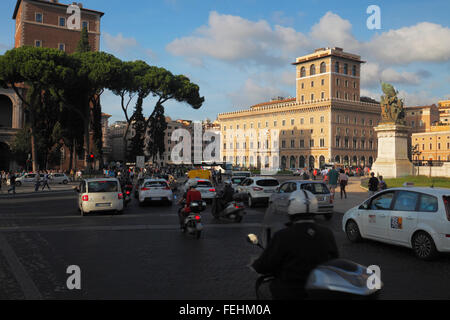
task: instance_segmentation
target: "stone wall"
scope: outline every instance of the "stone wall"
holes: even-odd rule
[[[414,171],[415,175],[417,175],[430,176],[430,172],[432,177],[445,177],[450,178],[450,163],[444,163],[443,166],[436,166],[432,167],[426,166],[416,166],[414,167]],[[431,168],[431,173],[430,171]]]

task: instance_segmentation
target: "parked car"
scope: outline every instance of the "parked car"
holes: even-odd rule
[[[30,185],[35,184],[36,180],[36,173],[27,173],[29,174],[25,174],[17,178],[15,183],[17,188],[23,185]],[[40,174],[40,179],[43,180],[44,176],[44,174]]]
[[[293,180],[291,181],[287,181],[282,183],[275,193],[272,194],[270,198],[269,203],[277,214],[284,214],[287,212],[287,208],[289,204],[289,200],[292,193],[298,190],[306,190],[314,194],[318,202],[319,209],[318,214],[323,215],[328,221],[332,218],[334,207],[333,200],[330,192],[326,184],[320,181],[297,181]]]
[[[263,202],[267,204],[272,193],[274,193],[279,185],[278,180],[272,177],[251,177],[245,179],[237,188],[237,192],[247,195],[248,201],[248,205],[253,208],[257,202]]]
[[[63,173],[54,173],[49,175],[50,183],[66,184],[70,181],[69,177],[65,176],[67,175]]]
[[[409,187],[390,189],[377,193],[360,205],[348,210],[345,214],[342,221],[342,227],[350,241],[357,242],[364,238],[371,239],[383,242],[412,248],[417,257],[424,260],[429,260],[433,258],[440,252],[450,252],[450,189]]]
[[[168,183],[165,179],[145,179],[139,187],[138,192],[138,197],[139,205],[143,205],[145,203],[156,201],[163,201],[171,205],[172,205],[174,198],[173,193]]]
[[[113,211],[119,214],[122,214],[124,209],[124,199],[119,180],[115,178],[97,178],[95,179],[87,179],[82,181],[79,186],[75,189],[78,193],[78,207],[82,216],[88,213],[96,212]]]

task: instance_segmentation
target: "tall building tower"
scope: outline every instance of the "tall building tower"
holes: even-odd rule
[[[316,49],[314,53],[297,58],[293,65],[296,65],[296,95],[298,103],[335,98],[356,101],[360,101],[360,65],[364,62],[359,55],[344,52],[342,48],[334,47],[336,48],[324,48]]]
[[[67,13],[68,9],[70,5],[61,3],[57,0],[18,0],[15,7],[13,18],[16,22],[15,35],[15,47],[28,46],[55,48],[62,50],[68,53],[73,53],[78,45],[82,28],[86,27],[88,30],[90,45],[93,51],[99,51],[100,47],[100,26],[101,18],[105,13],[83,8],[82,3],[72,3],[79,8],[81,18],[78,25],[73,29],[69,28],[69,21],[74,12]]]

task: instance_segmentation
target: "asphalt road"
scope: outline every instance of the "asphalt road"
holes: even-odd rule
[[[241,224],[220,223],[212,219],[209,207],[203,215],[205,228],[200,241],[182,234],[179,229],[176,211],[178,206],[155,205],[140,207],[133,201],[123,215],[92,215],[81,217],[77,211],[75,194],[71,192],[60,192],[53,194],[24,195],[0,199],[0,299],[206,299],[255,299],[253,288],[257,275],[247,267],[251,257],[259,255],[261,251],[245,242],[247,233],[258,233],[265,209],[261,208],[249,209]],[[380,299],[450,299],[450,257],[446,255],[433,262],[418,261],[409,249],[368,241],[358,244],[351,244],[346,238],[340,227],[342,215],[336,213],[330,222],[318,217],[319,222],[334,230],[341,256],[365,265],[379,265],[384,286]],[[65,271],[70,264],[81,267],[81,290],[69,290],[65,284],[69,275]]]

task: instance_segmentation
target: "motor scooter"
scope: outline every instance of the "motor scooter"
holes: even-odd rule
[[[244,215],[246,214],[244,210],[245,206],[243,202],[236,201],[235,199],[229,203],[225,204],[223,208],[220,202],[221,200],[220,196],[216,196],[213,200],[212,205],[212,209],[211,211],[214,218],[221,220],[235,222],[240,223],[242,220]]]
[[[183,225],[183,232],[188,233],[186,234],[193,235],[197,240],[201,237],[203,226],[201,217],[200,213],[206,209],[206,202],[202,200],[203,201],[195,201],[191,202],[189,207],[190,211],[188,215],[184,220]],[[182,210],[183,208],[178,209]]]
[[[368,300],[377,299],[383,285],[380,279],[378,282],[379,286],[369,286],[369,277],[373,277],[372,272],[366,267],[349,260],[341,259],[333,259],[316,267],[310,273],[305,286],[307,296],[306,300],[355,299]],[[263,288],[274,280],[274,275],[262,275],[257,280],[255,286],[256,296],[258,300],[266,299]],[[250,233],[247,237],[247,241],[263,249],[265,248],[260,244],[257,236]]]

